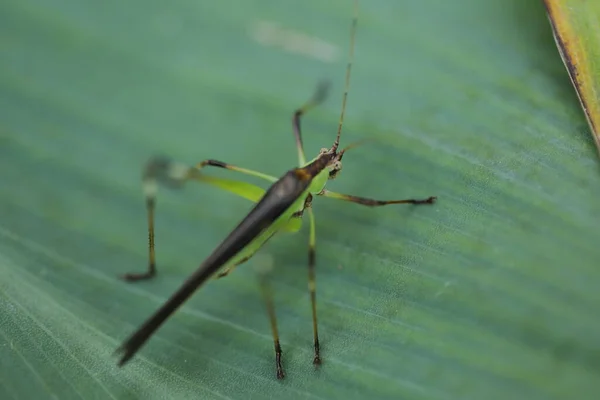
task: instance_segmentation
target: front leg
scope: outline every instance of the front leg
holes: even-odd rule
[[[426,204],[433,204],[438,197],[432,196],[425,199],[414,199],[392,200],[387,201],[383,200],[378,200],[367,198],[350,195],[342,194],[326,190],[324,190],[317,194],[320,196],[342,200],[371,207],[376,206],[382,206],[392,204],[413,204],[417,205]]]

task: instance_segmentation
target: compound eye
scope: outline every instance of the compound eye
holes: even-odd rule
[[[331,170],[329,173],[329,179],[335,179],[342,169],[342,165],[341,161],[337,160],[338,161],[335,161]]]

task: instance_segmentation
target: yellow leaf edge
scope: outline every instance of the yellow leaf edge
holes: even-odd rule
[[[574,9],[566,5],[564,1],[558,0],[543,0],[545,5],[555,41],[562,59],[575,89],[592,133],[597,148],[600,153],[600,113],[600,93],[597,93],[593,83],[593,73],[591,55],[586,52],[581,38],[570,23],[570,17]]]

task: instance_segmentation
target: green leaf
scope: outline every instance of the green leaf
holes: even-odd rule
[[[351,1],[140,1],[4,0],[0,8],[0,399],[253,398],[388,399],[594,399],[600,388],[600,249],[598,242],[600,183],[597,154],[584,117],[556,48],[542,2],[461,0],[404,1],[378,0],[361,2],[355,60],[342,145],[368,137],[376,140],[350,151],[344,158],[344,170],[330,188],[339,192],[385,199],[438,195],[438,203],[430,207],[393,206],[374,209],[316,198],[318,310],[323,366],[313,369],[311,315],[307,290],[307,230],[273,239],[261,253],[277,264],[273,282],[287,378],[276,381],[272,338],[254,272],[262,260],[255,259],[226,278],[208,283],[159,330],[128,365],[118,369],[113,351],[165,300],[249,210],[249,202],[207,186],[192,185],[181,191],[160,190],[156,238],[159,275],[152,281],[126,285],[117,275],[146,268],[147,259],[146,215],[140,179],[143,163],[158,153],[191,164],[210,157],[279,176],[296,163],[290,117],[322,77],[331,77],[335,88],[326,105],[308,114],[302,123],[308,157],[331,144],[337,128],[352,13]]]
[[[548,13],[557,45],[586,116],[598,149],[600,150],[600,1],[545,0]]]

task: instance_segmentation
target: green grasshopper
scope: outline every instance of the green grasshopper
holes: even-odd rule
[[[306,211],[309,220],[308,283],[312,312],[314,351],[313,364],[321,364],[317,319],[315,272],[315,220],[312,208],[313,197],[317,196],[338,199],[368,206],[381,206],[391,204],[433,204],[436,197],[419,200],[413,199],[382,201],[337,193],[325,189],[326,183],[337,177],[342,168],[342,157],[355,143],[338,151],[349,87],[354,48],[359,0],[355,0],[350,42],[349,59],[346,70],[345,87],[336,139],[331,147],[322,149],[315,158],[307,162],[304,154],[300,123],[301,116],[326,99],[328,84],[319,84],[313,97],[293,114],[292,124],[298,153],[299,167],[291,169],[279,178],[212,159],[203,161],[191,167],[162,158],[151,159],[146,165],[143,176],[148,221],[149,265],[146,272],[124,274],[125,281],[137,281],[151,278],[156,275],[154,232],[155,199],[158,183],[177,189],[190,180],[204,182],[238,195],[256,203],[247,215],[169,299],[116,350],[122,355],[118,364],[122,366],[132,358],[168,317],[176,311],[200,286],[213,277],[220,278],[226,276],[237,266],[247,261],[277,232],[297,232],[301,227],[302,217]],[[203,173],[201,169],[207,166],[217,167],[261,178],[273,184],[266,191],[260,187],[244,182],[212,177]],[[282,354],[272,298],[265,285],[261,284],[270,321],[274,343],[277,379],[285,377],[280,358]]]

